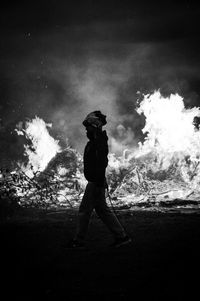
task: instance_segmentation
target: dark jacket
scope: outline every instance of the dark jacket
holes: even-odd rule
[[[106,168],[108,164],[108,157],[107,159],[108,151],[108,138],[106,132],[107,131],[104,131],[99,133],[96,139],[91,139],[87,144],[84,151],[84,173],[85,177],[88,181],[97,183],[97,185],[102,187],[105,186],[105,174]]]

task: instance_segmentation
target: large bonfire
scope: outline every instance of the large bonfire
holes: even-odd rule
[[[158,90],[152,94],[144,95],[136,110],[139,114],[143,114],[146,120],[143,132],[146,136],[143,143],[139,143],[137,148],[125,150],[122,156],[117,156],[113,153],[109,153],[109,164],[107,170],[107,178],[113,203],[117,206],[132,208],[138,206],[156,208],[173,204],[180,206],[188,206],[199,207],[200,185],[200,133],[197,122],[200,116],[200,109],[196,107],[186,109],[182,97],[177,94],[172,94],[168,97],[163,97]],[[32,147],[25,145],[25,153],[28,159],[28,164],[19,164],[19,168],[7,174],[0,173],[1,189],[8,187],[14,187],[13,193],[17,196],[19,203],[24,206],[55,207],[77,207],[80,201],[86,184],[83,174],[83,167],[82,156],[74,149],[69,146],[62,150],[58,142],[50,135],[48,129],[51,125],[37,117],[31,121],[27,122],[24,129],[17,130],[18,134],[27,136],[32,142]]]

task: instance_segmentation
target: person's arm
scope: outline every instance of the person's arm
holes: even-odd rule
[[[96,171],[97,169],[96,176],[97,180],[102,186],[105,182],[105,174],[106,168],[108,164],[108,157],[107,159],[108,153],[108,144],[106,140],[104,139],[96,139],[96,150],[97,166]]]

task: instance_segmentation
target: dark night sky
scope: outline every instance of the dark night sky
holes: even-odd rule
[[[148,93],[160,88],[161,92],[165,95],[177,92],[184,97],[186,106],[200,106],[200,48],[199,44],[200,28],[199,24],[200,16],[200,7],[192,1],[87,1],[44,1],[18,1],[18,5],[9,1],[1,7],[0,16],[0,32],[1,36],[0,51],[0,119],[4,133],[14,127],[16,123],[27,118],[32,118],[36,115],[53,124],[52,134],[64,143],[67,137],[72,145],[81,151],[85,142],[84,133],[81,123],[85,115],[92,110],[101,109],[108,117],[108,131],[114,136],[118,136],[117,126],[122,124],[126,130],[130,127],[129,132],[132,136],[135,144],[141,137],[141,130],[144,121],[134,110],[137,97],[136,92]],[[6,147],[2,142],[2,147]]]

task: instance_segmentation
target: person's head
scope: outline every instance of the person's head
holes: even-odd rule
[[[88,138],[89,139],[91,140],[95,138],[98,132],[99,132],[103,129],[99,128],[97,130],[97,128],[91,125],[87,125],[85,128],[86,130],[86,134]]]
[[[87,132],[87,136],[89,139],[93,139],[98,133],[102,131],[102,127],[107,123],[106,120],[106,116],[104,115],[99,111],[94,111],[87,115],[84,121],[83,120],[83,124],[85,127]]]

